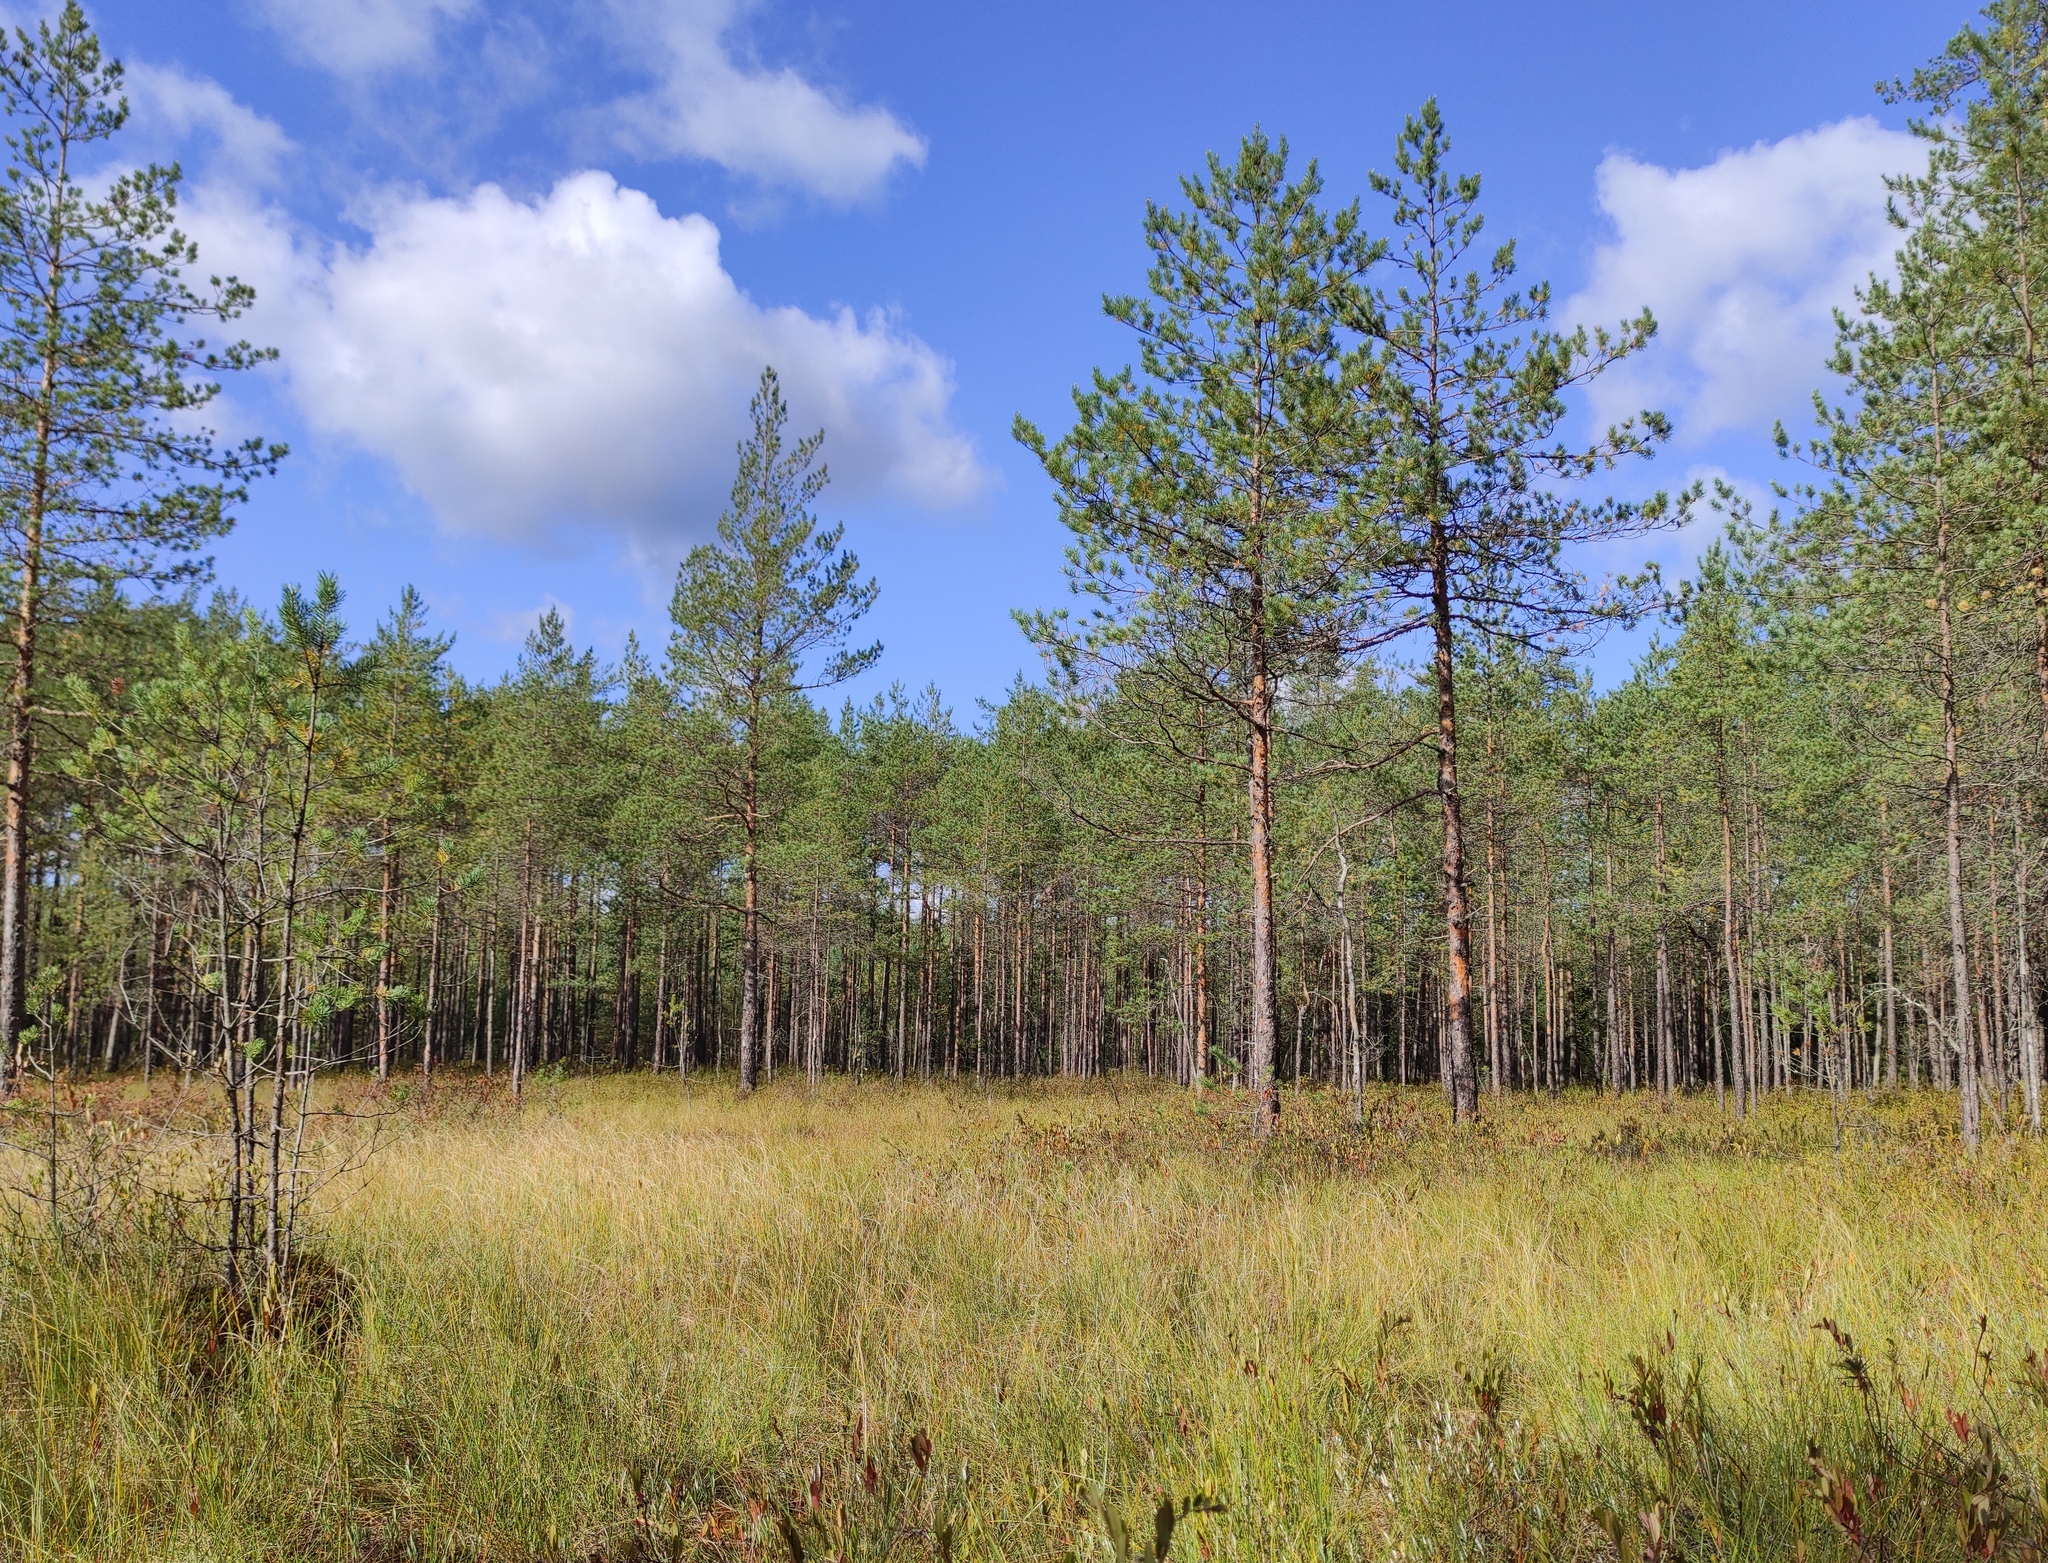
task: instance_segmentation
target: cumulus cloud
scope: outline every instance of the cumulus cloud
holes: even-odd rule
[[[1860,117],[1722,155],[1703,168],[1671,169],[1610,153],[1596,175],[1597,203],[1614,230],[1596,253],[1588,286],[1562,310],[1567,320],[1610,324],[1650,307],[1660,326],[1652,348],[1594,383],[1592,407],[1603,422],[1656,406],[1673,415],[1681,439],[1698,439],[1723,429],[1756,428],[1797,412],[1824,377],[1823,362],[1833,342],[1833,309],[1853,306],[1854,291],[1873,273],[1887,273],[1900,236],[1886,220],[1883,176],[1919,167],[1926,155],[1914,138]]]
[[[883,107],[847,105],[789,69],[755,69],[736,61],[727,39],[743,8],[743,0],[617,0],[613,9],[625,38],[655,59],[660,80],[652,90],[617,103],[623,144],[641,154],[699,157],[767,184],[797,188],[833,201],[850,202],[875,194],[899,164],[922,168],[928,144]]]
[[[950,366],[885,313],[817,315],[755,303],[722,267],[717,226],[701,216],[665,217],[648,196],[586,171],[528,202],[487,184],[458,199],[392,195],[364,217],[372,236],[364,246],[319,248],[292,234],[270,208],[219,198],[201,213],[207,254],[228,257],[260,290],[253,330],[280,346],[293,396],[314,426],[386,459],[450,530],[512,542],[570,539],[595,527],[657,554],[707,534],[725,498],[748,398],[764,364],[778,368],[798,428],[823,427],[835,493],[854,499],[885,496],[940,510],[973,500],[987,482],[971,444],[949,424]]]
[[[458,18],[472,11],[474,0],[260,0],[261,13],[295,56],[344,78],[361,79],[392,70],[421,67],[433,57],[437,28],[444,20]]]

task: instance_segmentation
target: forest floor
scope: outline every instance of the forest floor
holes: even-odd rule
[[[10,1559],[474,1559],[1116,1557],[1152,1546],[1161,1498],[1177,1505],[1171,1555],[1187,1559],[2041,1557],[2048,1432],[2048,1154],[2006,1135],[1966,1162],[1948,1130],[1948,1099],[1792,1097],[1738,1126],[1707,1100],[1488,1100],[1478,1129],[1453,1132],[1434,1089],[1374,1089],[1362,1130],[1339,1097],[1287,1093],[1276,1139],[1249,1143],[1242,1098],[1128,1084],[985,1089],[779,1082],[744,1102],[724,1082],[642,1078],[540,1083],[520,1111],[474,1081],[350,1098],[377,1110],[379,1147],[320,1193],[291,1328],[221,1308],[210,1274],[141,1195],[60,1252],[25,1204],[0,1254],[0,1555]]]

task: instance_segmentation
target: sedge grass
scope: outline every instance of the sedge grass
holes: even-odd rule
[[[1881,1556],[1823,1507],[1810,1438],[1842,1469],[1875,1459],[1831,1323],[1855,1337],[1888,1413],[1925,1432],[1995,1425],[2011,1505],[2028,1503],[2048,1427],[2022,1365],[2048,1338],[2048,1157],[2016,1136],[1966,1162],[1942,1128],[1943,1101],[1788,1098],[1738,1128],[1703,1100],[1668,1107],[1587,1097],[1494,1104],[1478,1132],[1451,1132],[1431,1091],[1378,1092],[1363,1133],[1334,1098],[1290,1095],[1271,1145],[1248,1143],[1239,1100],[1126,1085],[1000,1089],[778,1084],[743,1102],[723,1083],[611,1078],[543,1086],[517,1115],[458,1086],[415,1095],[362,1172],[325,1190],[314,1222],[319,1254],[346,1278],[346,1329],[193,1341],[193,1270],[148,1223],[60,1256],[22,1211],[0,1291],[0,1555],[24,1559],[785,1557],[775,1514],[844,1511],[838,1550],[948,1551],[1006,1558],[1108,1553],[1088,1492],[1135,1511],[1167,1496],[1212,1495],[1226,1512],[1191,1519],[1178,1548],[1205,1559],[1653,1555],[1776,1558]],[[1691,1500],[1626,1399],[1697,1384]],[[1970,1534],[1942,1517],[1924,1556],[1964,1555]],[[901,1501],[883,1536],[865,1461]],[[1882,1498],[1865,1475],[1863,1512],[1875,1535]]]

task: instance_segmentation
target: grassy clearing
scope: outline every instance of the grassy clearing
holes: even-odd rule
[[[340,1269],[334,1324],[273,1338],[208,1310],[201,1278],[144,1219],[60,1259],[32,1220],[10,1240],[0,1310],[0,1552],[11,1558],[479,1558],[788,1557],[782,1517],[810,1556],[1112,1556],[1103,1507],[1149,1526],[1161,1494],[1225,1504],[1182,1525],[1175,1555],[1215,1560],[1353,1557],[1863,1557],[2012,1555],[2041,1524],[2048,1386],[2025,1353],[2048,1343],[2048,1158],[2009,1140],[1962,1164],[1933,1101],[1864,1103],[1840,1126],[1823,1099],[1777,1103],[1739,1132],[1700,1102],[1670,1110],[1584,1098],[1496,1107],[1478,1134],[1451,1135],[1433,1092],[1381,1093],[1362,1136],[1333,1101],[1289,1098],[1276,1142],[1251,1148],[1232,1102],[1145,1089],[776,1087],[743,1104],[719,1086],[602,1079],[543,1088],[519,1118],[459,1087],[411,1101],[368,1170],[322,1198],[319,1253]]]

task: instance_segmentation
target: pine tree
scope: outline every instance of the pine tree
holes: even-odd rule
[[[1139,335],[1142,374],[1096,372],[1091,389],[1075,391],[1076,426],[1055,445],[1020,417],[1015,434],[1044,464],[1075,543],[1067,555],[1070,585],[1097,605],[1078,624],[1062,613],[1023,621],[1076,697],[1096,700],[1113,687],[1126,697],[1171,708],[1202,702],[1242,741],[1242,761],[1215,755],[1245,778],[1250,871],[1250,1001],[1248,1074],[1256,1133],[1271,1132],[1277,995],[1274,886],[1275,748],[1281,685],[1293,673],[1355,654],[1371,644],[1375,620],[1352,589],[1377,541],[1348,511],[1338,482],[1345,429],[1336,323],[1378,253],[1359,231],[1355,209],[1324,214],[1315,165],[1290,184],[1286,148],[1255,131],[1230,163],[1212,154],[1205,179],[1182,180],[1186,212],[1148,205],[1149,299],[1108,298],[1105,312]]]
[[[1952,147],[1936,144],[1924,176],[1894,181],[1895,203],[1909,230],[1895,281],[1873,279],[1861,294],[1859,315],[1843,319],[1832,366],[1854,399],[1839,408],[1816,397],[1823,437],[1802,451],[1830,478],[1829,487],[1799,491],[1808,506],[1799,535],[1814,598],[1854,596],[1899,680],[1931,684],[1938,706],[1948,950],[1954,993],[1953,1046],[1959,1064],[1961,1135],[1973,1150],[1980,1140],[1979,1042],[1972,1034],[1973,999],[1966,923],[1963,792],[1965,665],[1958,646],[1959,622],[1984,590],[1983,569],[2005,519],[2005,498],[1982,429],[1992,390],[1983,371],[1981,320],[1964,261],[1971,238],[1967,201],[1958,197],[1965,166]]]
[[[451,803],[445,737],[447,673],[442,661],[454,642],[427,632],[425,602],[409,585],[369,646],[371,676],[355,740],[357,784],[377,853],[379,885],[376,934],[378,958],[375,999],[375,1067],[380,1080],[390,1075],[396,1043],[396,1019],[406,994],[399,979],[399,918],[407,858],[417,852],[428,860],[438,910],[441,876],[430,834]],[[423,1051],[423,1068],[431,1063]]]
[[[1445,1011],[1453,1114],[1462,1121],[1478,1111],[1472,1042],[1470,913],[1456,707],[1458,636],[1472,629],[1539,642],[1558,632],[1579,633],[1637,607],[1628,592],[1591,595],[1564,555],[1568,545],[1680,522],[1687,508],[1660,495],[1642,505],[1574,500],[1555,487],[1645,453],[1669,432],[1663,417],[1649,412],[1575,448],[1559,439],[1566,394],[1646,344],[1655,328],[1647,313],[1613,332],[1548,330],[1549,288],[1514,291],[1515,247],[1505,243],[1480,267],[1464,270],[1482,232],[1479,178],[1449,172],[1449,137],[1433,99],[1404,126],[1391,175],[1373,175],[1373,188],[1392,205],[1393,263],[1405,276],[1394,289],[1360,294],[1349,322],[1366,339],[1355,366],[1359,445],[1376,528],[1393,525],[1400,540],[1374,579],[1410,604],[1431,642],[1446,968]]]
[[[840,548],[844,527],[821,528],[811,508],[829,480],[817,459],[823,432],[784,447],[788,410],[773,368],[766,368],[750,408],[751,435],[739,445],[739,465],[728,506],[717,523],[717,540],[695,547],[681,565],[671,607],[670,675],[689,700],[716,724],[726,747],[714,783],[722,796],[723,812],[740,834],[742,895],[740,1090],[754,1089],[761,1041],[760,851],[764,832],[788,803],[781,788],[800,769],[780,747],[784,738],[803,734],[803,724],[791,722],[793,704],[803,692],[842,684],[874,664],[881,646],[848,649],[846,641],[875,598],[874,583],[860,579],[857,558]]]
[[[478,810],[518,888],[517,932],[506,970],[513,983],[507,1007],[508,1056],[515,1097],[523,1096],[526,1077],[550,1044],[548,1003],[562,890],[593,852],[609,817],[616,777],[604,763],[602,707],[609,681],[591,651],[579,653],[570,645],[562,615],[550,608],[526,638],[515,672],[491,692],[486,785],[479,789]]]
[[[195,291],[182,279],[197,251],[174,227],[179,172],[154,165],[103,182],[85,177],[79,162],[120,131],[127,117],[120,64],[105,58],[76,1],[68,0],[59,17],[0,52],[0,91],[9,117],[8,164],[0,184],[0,488],[7,522],[0,536],[14,591],[0,924],[0,1089],[11,1081],[25,1015],[30,820],[36,775],[35,724],[43,618],[50,593],[79,580],[135,579],[159,582],[192,572],[191,553],[225,529],[248,476],[273,469],[284,448],[254,440],[225,451],[192,418],[215,394],[214,373],[247,368],[265,357],[241,342],[214,351],[185,331],[195,320],[233,318],[251,301],[251,291],[230,279]]]

